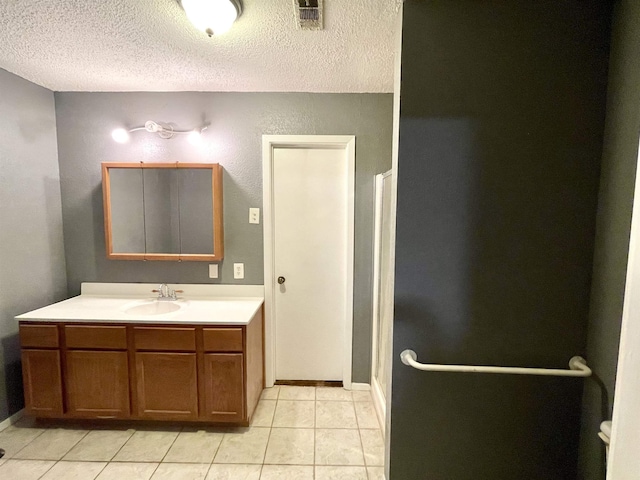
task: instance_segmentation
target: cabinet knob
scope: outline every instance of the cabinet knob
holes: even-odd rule
[[[285,277],[279,276],[277,280],[278,284],[284,284],[286,280]]]

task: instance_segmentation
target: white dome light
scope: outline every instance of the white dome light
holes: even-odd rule
[[[200,130],[194,130],[188,134],[188,141],[193,145],[199,145],[202,143],[202,139],[201,132]]]
[[[227,32],[231,27],[241,12],[241,3],[237,0],[182,0],[181,3],[185,11],[188,18],[196,28],[206,33],[210,36],[217,35]]]
[[[129,141],[130,137],[129,132],[126,130],[122,128],[117,128],[112,131],[112,139],[119,143],[125,143]]]

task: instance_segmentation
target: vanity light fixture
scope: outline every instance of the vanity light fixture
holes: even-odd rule
[[[242,13],[242,5],[241,0],[180,0],[180,3],[185,11],[187,17],[195,27],[204,32],[210,37],[222,34],[228,31],[232,26],[235,21]]]
[[[170,139],[176,134],[187,134],[189,142],[193,144],[199,144],[201,140],[201,133],[208,128],[208,124],[192,130],[175,130],[170,124],[163,124],[150,120],[145,123],[144,127],[138,127],[127,130],[123,128],[118,128],[112,131],[112,136],[113,140],[119,143],[125,143],[129,141],[130,137],[130,133],[143,130],[150,133],[155,133],[162,138],[166,139]]]

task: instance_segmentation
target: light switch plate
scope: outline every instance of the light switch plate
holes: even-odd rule
[[[260,222],[260,209],[258,208],[250,208],[249,211],[249,223],[252,224],[259,224]]]
[[[244,264],[242,263],[234,263],[234,279],[244,279]]]
[[[209,278],[218,278],[218,272],[219,272],[218,268],[218,264],[210,264],[209,267]]]

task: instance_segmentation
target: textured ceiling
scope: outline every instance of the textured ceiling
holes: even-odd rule
[[[244,12],[231,30],[222,36],[210,38],[192,27],[176,0],[0,0],[0,67],[54,91],[265,91],[290,92],[393,92],[393,33],[395,13],[401,0],[325,0],[324,19],[325,29],[321,31],[300,31],[295,26],[293,0],[243,0]]]

